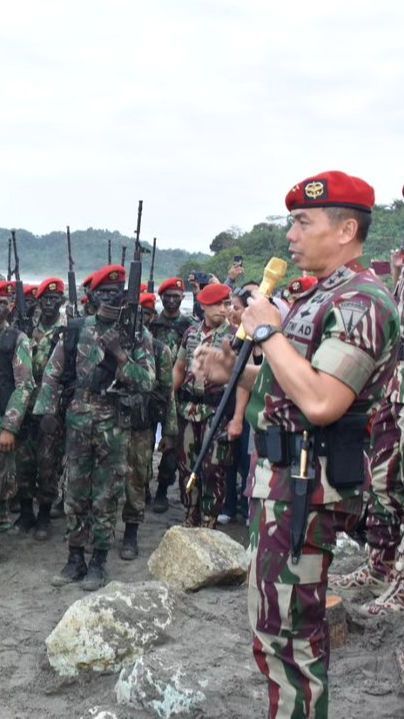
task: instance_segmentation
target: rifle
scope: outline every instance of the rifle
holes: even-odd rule
[[[121,261],[121,266],[125,267],[126,252],[127,248],[126,246],[122,246]]]
[[[8,264],[7,277],[7,281],[10,281],[12,277],[13,272],[12,271],[11,264],[12,244],[12,240],[11,236],[8,240]]]
[[[76,281],[74,267],[74,261],[72,256],[71,245],[70,228],[68,225],[66,229],[67,239],[68,261],[69,265],[68,276],[68,299],[69,301],[67,309],[67,314],[68,318],[79,317],[77,293]]]
[[[142,267],[141,256],[143,249],[140,244],[140,231],[143,205],[143,201],[139,199],[138,208],[137,225],[135,233],[135,243],[133,259],[130,264],[127,294],[127,306],[121,311],[120,324],[123,330],[122,346],[133,348],[137,335],[141,337],[141,328],[138,327],[139,302],[141,278]]]
[[[16,317],[14,323],[18,328],[20,330],[24,332],[29,336],[32,329],[32,320],[28,317],[27,312],[24,292],[19,270],[19,259],[17,247],[16,234],[15,230],[11,230],[11,236],[14,254],[15,266],[13,271],[15,278],[15,295]]]
[[[107,254],[108,264],[111,265],[112,263],[112,258],[111,243],[111,239],[108,239],[108,256]]]
[[[228,404],[236,389],[239,380],[245,368],[251,353],[254,344],[253,340],[247,337],[241,324],[235,337],[242,341],[242,345],[232,372],[231,376],[215,414],[209,430],[204,438],[202,446],[186,486],[186,492],[190,494],[199,481],[198,476],[207,452],[223,418]],[[265,268],[263,277],[258,291],[265,296],[270,297],[279,281],[286,275],[287,264],[284,260],[273,257],[268,263]]]
[[[156,244],[156,237],[153,238],[153,243],[151,260],[150,273],[148,283],[148,292],[153,294],[154,290],[154,266],[155,262]]]

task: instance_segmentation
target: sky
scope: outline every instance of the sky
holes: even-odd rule
[[[206,251],[216,234],[234,226],[246,231],[269,216],[286,214],[283,197],[294,183],[323,170],[338,169],[364,178],[375,187],[377,203],[387,204],[400,197],[404,179],[404,2],[393,0],[373,3],[356,0],[335,3],[253,0],[104,0],[0,0],[0,92],[2,111],[0,118],[0,226],[24,228],[36,234],[65,229],[103,228],[131,235],[136,227],[138,199],[143,199],[142,239],[150,241],[156,235],[160,249],[179,247],[191,251]]]

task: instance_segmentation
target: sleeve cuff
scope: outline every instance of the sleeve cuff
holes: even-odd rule
[[[375,369],[377,363],[365,352],[360,348],[342,341],[334,337],[324,340],[312,358],[311,363],[314,369],[324,372],[336,378],[351,388],[356,395],[358,396]]]

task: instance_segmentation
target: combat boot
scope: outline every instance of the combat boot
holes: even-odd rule
[[[38,541],[45,541],[49,539],[51,535],[51,517],[50,519],[51,503],[47,504],[40,504],[35,528],[34,533],[34,539]]]
[[[167,496],[167,482],[159,481],[153,505],[153,512],[158,513],[163,513],[167,511],[169,507],[169,504]]]
[[[105,565],[108,553],[107,550],[94,549],[92,557],[88,566],[87,574],[81,585],[84,590],[89,591],[94,591],[104,586],[106,582],[107,576]]]
[[[365,588],[369,589],[374,595],[378,595],[383,594],[388,587],[387,577],[377,573],[366,562],[355,570],[347,574],[329,574],[328,581],[328,586],[334,590],[357,590]]]
[[[59,574],[54,576],[51,581],[52,586],[63,586],[67,584],[80,581],[87,574],[87,566],[84,557],[84,547],[74,547],[70,546],[69,549],[68,561]]]
[[[120,554],[121,559],[126,560],[131,560],[135,559],[138,554],[137,534],[138,532],[138,524],[126,523],[125,527],[125,531],[123,539],[123,544],[121,549]]]
[[[21,499],[21,507],[20,514],[14,524],[15,528],[21,533],[27,534],[36,524],[36,518],[34,514],[33,507],[33,499],[31,498],[29,499]]]
[[[360,615],[366,617],[385,616],[394,613],[404,613],[404,578],[402,574],[392,573],[388,587],[384,593],[372,601],[366,603],[358,608]]]

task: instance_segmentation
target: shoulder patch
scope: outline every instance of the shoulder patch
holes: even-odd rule
[[[337,305],[337,309],[339,310],[347,335],[350,336],[354,330],[369,310],[369,305],[364,302],[351,300],[346,300]]]

